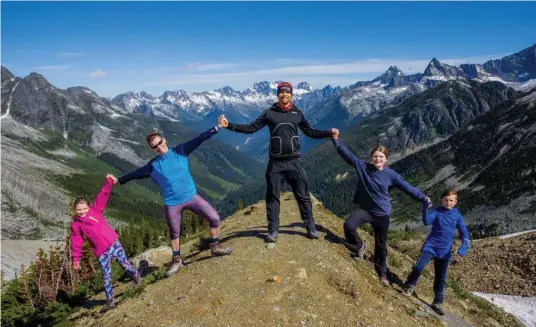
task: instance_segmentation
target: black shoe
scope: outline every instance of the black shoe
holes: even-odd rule
[[[441,303],[433,303],[431,306],[432,309],[438,314],[442,316],[445,314],[443,310],[442,305]]]
[[[319,239],[319,236],[314,225],[311,227],[307,228],[307,234],[308,238],[313,239]]]
[[[277,232],[271,232],[267,235],[266,240],[266,242],[271,243],[275,243],[277,240],[278,235]]]

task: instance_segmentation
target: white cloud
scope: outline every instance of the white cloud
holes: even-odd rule
[[[169,87],[187,85],[196,85],[220,83],[229,84],[246,80],[254,81],[265,80],[296,80],[319,81],[324,80],[329,83],[336,81],[347,82],[351,84],[361,80],[354,78],[364,77],[369,78],[371,74],[379,75],[386,71],[391,65],[396,66],[407,74],[413,74],[424,71],[431,59],[417,59],[413,60],[399,59],[385,59],[343,60],[332,60],[323,62],[308,60],[304,60],[300,63],[299,59],[289,58],[282,58],[274,61],[262,63],[262,68],[256,68],[252,63],[234,64],[208,64],[204,65],[199,63],[190,64],[181,68],[181,73],[173,74],[161,79],[153,85],[160,85]],[[492,58],[501,58],[501,54],[484,56],[447,59],[438,59],[444,63],[458,65],[462,63],[483,63]],[[232,69],[239,68],[244,70],[234,70],[210,73],[211,71]],[[274,68],[265,68],[273,65]]]
[[[59,55],[57,56],[64,56],[68,57],[73,56],[82,56],[86,54],[79,52],[62,52],[57,54]]]
[[[52,65],[50,66],[43,66],[33,67],[33,69],[40,70],[64,70],[69,68],[71,66],[69,65]]]
[[[108,76],[108,73],[105,72],[101,69],[99,68],[94,71],[90,73],[89,77],[94,78],[103,78]]]
[[[172,89],[183,89],[189,91],[202,91],[215,89],[227,84],[237,90],[243,90],[253,85],[253,83],[266,80],[270,81],[285,80],[295,83],[306,81],[318,88],[328,85],[344,87],[360,81],[369,81],[385,72],[391,65],[395,65],[406,74],[422,73],[432,58],[420,59],[378,59],[374,58],[358,60],[350,60],[342,58],[323,60],[304,58],[275,58],[266,60],[246,60],[238,62],[230,62],[210,63],[194,62],[181,66],[140,67],[119,72],[114,72],[112,80],[116,84],[105,92],[117,89],[119,93],[129,90],[143,90],[158,93]],[[438,57],[441,62],[458,65],[462,63],[483,63],[490,59],[500,58],[504,55],[487,55],[485,56],[443,59]],[[106,74],[101,70],[94,78]]]
[[[219,71],[237,67],[239,66],[238,64],[230,63],[224,63],[202,64],[198,62],[196,63],[191,63],[186,65],[179,68],[179,70],[184,71]]]

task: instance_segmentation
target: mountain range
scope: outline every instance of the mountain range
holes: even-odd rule
[[[144,92],[120,94],[112,99],[102,97],[86,87],[56,88],[43,76],[34,72],[22,78],[14,75],[3,65],[1,75],[2,153],[2,207],[4,215],[2,236],[11,238],[47,236],[47,230],[59,230],[65,216],[69,198],[80,192],[90,194],[98,187],[97,182],[85,182],[83,175],[96,176],[107,172],[124,173],[148,161],[153,155],[144,143],[145,134],[154,130],[162,131],[171,144],[182,142],[195,136],[198,132],[215,124],[217,116],[223,113],[233,122],[246,122],[252,120],[276,99],[276,82],[260,82],[243,91],[236,91],[227,86],[217,90],[204,92],[168,91],[157,97]],[[446,158],[429,155],[421,158],[426,174],[422,174],[416,165],[407,161],[420,153],[448,144],[474,127],[473,122],[486,117],[507,105],[526,108],[520,114],[530,116],[533,101],[521,101],[532,96],[531,88],[536,87],[536,44],[515,54],[479,65],[465,64],[455,67],[432,59],[423,73],[406,75],[395,66],[389,67],[385,73],[370,81],[362,81],[342,88],[329,86],[317,90],[304,81],[295,85],[295,103],[303,109],[308,119],[318,128],[338,127],[349,147],[362,157],[374,143],[384,143],[392,149],[392,167],[398,167],[413,182],[426,188],[437,184],[439,177],[431,176],[435,169],[450,176],[456,171],[455,185],[464,185],[462,176],[477,168],[470,165],[447,167],[454,154]],[[265,160],[267,135],[264,131],[248,136],[230,132],[224,130],[193,153],[190,167],[200,193],[218,204],[223,216],[236,210],[238,202],[253,203],[263,197],[264,165],[255,159]],[[351,208],[352,172],[340,162],[331,158],[336,155],[330,142],[321,145],[303,137],[304,163],[311,177],[311,188],[331,210],[340,215],[347,214]],[[129,188],[118,188],[123,207],[127,208],[133,196],[158,212],[156,189],[151,183],[140,182]],[[530,187],[534,174],[527,170],[518,187],[524,192],[510,192],[502,200],[511,202],[523,196],[531,209]],[[486,135],[484,144],[507,144],[499,136],[505,133],[515,135],[520,126],[505,118],[498,137]],[[408,221],[415,217],[411,210],[401,215],[399,221]],[[407,203],[395,194],[395,211]],[[475,188],[497,189],[481,181]],[[504,159],[518,152],[505,149]],[[478,201],[471,200],[473,204],[463,208],[473,211]],[[149,214],[156,219],[162,216],[159,212]],[[476,138],[470,146],[482,146]],[[492,211],[499,207],[494,204],[485,208]],[[116,216],[126,217],[127,210]],[[478,176],[487,176],[483,171]],[[83,187],[76,186],[78,180]]]

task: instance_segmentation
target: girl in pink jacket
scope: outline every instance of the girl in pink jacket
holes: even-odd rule
[[[115,259],[122,267],[134,280],[134,286],[138,286],[141,281],[139,273],[136,269],[128,260],[121,244],[118,239],[117,233],[109,226],[104,217],[103,213],[109,198],[112,186],[117,183],[117,179],[112,175],[106,175],[107,179],[101,190],[97,195],[93,205],[90,206],[89,201],[86,197],[78,197],[74,202],[74,208],[76,212],[71,227],[71,238],[72,260],[74,269],[79,269],[79,262],[82,254],[83,236],[87,238],[90,245],[94,253],[98,258],[101,268],[107,303],[100,312],[105,312],[116,307],[113,296],[112,288],[111,267],[112,259]]]

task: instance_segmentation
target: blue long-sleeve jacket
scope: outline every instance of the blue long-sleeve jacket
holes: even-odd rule
[[[219,131],[214,127],[204,132],[197,137],[187,142],[180,144],[173,148],[169,148],[165,154],[154,158],[150,162],[134,171],[120,177],[118,180],[120,184],[124,184],[133,179],[140,179],[149,177],[160,187],[162,195],[164,199],[164,204],[168,206],[181,204],[191,199],[197,192],[195,184],[189,170],[187,156],[206,140],[210,138]]]
[[[417,188],[407,183],[397,172],[385,166],[383,170],[378,170],[375,166],[360,159],[353,155],[345,145],[338,139],[333,142],[340,156],[350,165],[356,169],[358,176],[358,180],[356,194],[353,201],[360,207],[368,211],[375,216],[390,216],[392,209],[389,193],[389,188],[393,186],[401,190],[418,201],[425,202],[427,197]]]
[[[462,241],[462,244],[458,250],[458,255],[465,256],[468,250],[470,243],[468,231],[461,214],[457,208],[447,209],[442,206],[436,207],[429,214],[427,204],[423,204],[422,218],[424,225],[432,225],[432,229],[425,242],[422,248],[423,251],[431,252],[436,257],[442,259],[446,259],[450,258],[455,230],[458,229],[459,233],[459,237]]]

